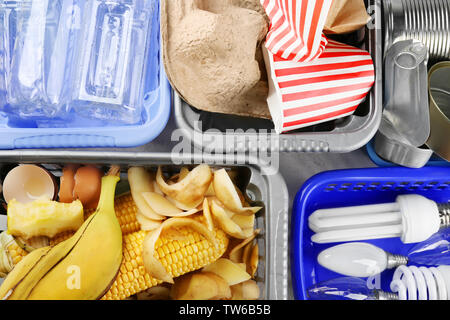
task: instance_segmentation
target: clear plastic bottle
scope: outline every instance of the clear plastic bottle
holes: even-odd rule
[[[81,0],[25,0],[20,2],[20,10],[17,16],[19,32],[18,32],[13,53],[8,96],[11,112],[22,118],[52,118],[67,115],[68,107],[71,96],[71,72],[75,51],[75,46],[79,32],[82,11]]]
[[[0,0],[0,110],[4,107],[6,103],[7,94],[11,63],[12,52],[14,46],[14,42],[17,30],[17,1],[8,1]]]
[[[85,14],[78,50],[75,83],[71,105],[77,113],[85,117],[105,120],[109,123],[116,122],[134,124],[140,122],[142,113],[144,76],[146,69],[146,60],[152,9],[155,1],[147,0],[94,0],[86,2]]]
[[[7,20],[6,11],[2,9],[4,5],[3,2],[0,2],[0,7],[1,5],[0,12],[0,106],[3,107],[6,103],[7,85],[7,81],[8,71],[7,69],[9,64],[8,59],[8,48],[7,33],[8,35],[7,26]]]

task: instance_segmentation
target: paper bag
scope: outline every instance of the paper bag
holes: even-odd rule
[[[367,24],[371,19],[368,14],[363,0],[334,0],[329,12],[324,28],[324,34],[339,34],[348,33],[359,30]]]
[[[322,54],[327,44],[327,40],[322,31],[330,8],[332,4],[333,0],[319,0],[315,1],[299,0],[290,0],[286,1],[276,0],[260,0],[271,22],[271,26],[266,39],[266,47],[272,54],[277,55],[284,59],[301,62],[313,61]]]
[[[268,104],[277,133],[283,133],[343,117],[353,114],[371,89],[375,80],[374,66],[370,54],[363,50],[331,40],[330,40],[323,54],[316,60],[312,62],[300,62],[285,60],[267,50],[264,51],[265,59],[269,77],[269,91]]]

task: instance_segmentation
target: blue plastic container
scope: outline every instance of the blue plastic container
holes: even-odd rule
[[[306,182],[295,198],[292,217],[291,266],[294,294],[295,298],[299,300],[307,300],[306,290],[315,284],[344,276],[321,267],[317,262],[317,257],[320,252],[327,248],[337,245],[338,243],[314,245],[310,240],[313,233],[308,226],[308,218],[315,210],[331,208],[395,202],[396,196],[403,194],[419,194],[440,203],[450,201],[450,167],[429,167],[420,169],[396,168],[382,168],[334,171],[326,172],[315,176]],[[413,245],[404,245],[399,238],[366,241],[395,254],[406,254]],[[394,270],[387,270],[381,274],[380,281],[381,289],[389,291],[389,285],[392,280]]]
[[[112,124],[106,121],[83,118],[73,111],[64,119],[47,121],[43,120],[25,120],[13,117],[10,113],[0,111],[0,149],[24,149],[47,148],[114,148],[135,147],[151,142],[161,133],[167,124],[170,115],[171,105],[171,88],[164,71],[160,47],[159,8],[159,0],[154,0],[154,8],[152,15],[150,47],[148,51],[149,63],[145,76],[145,89],[144,106],[140,123],[134,125]]]
[[[397,166],[397,165],[391,162],[384,160],[380,157],[379,157],[374,148],[374,142],[373,140],[365,146],[369,157],[377,166],[382,167],[392,167]],[[450,168],[450,162],[448,162],[442,159],[437,156],[433,156],[431,160],[427,163],[427,166],[449,166]]]

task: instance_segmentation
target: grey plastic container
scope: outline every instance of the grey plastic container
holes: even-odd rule
[[[356,114],[343,119],[333,121],[324,125],[315,126],[296,132],[280,135],[271,132],[273,125],[271,121],[205,112],[197,110],[189,105],[176,93],[174,99],[175,119],[179,128],[183,130],[183,134],[192,141],[195,146],[201,149],[227,153],[234,152],[324,152],[343,153],[357,150],[369,142],[375,135],[380,125],[382,110],[382,101],[383,79],[382,74],[383,40],[381,26],[381,0],[366,0],[366,4],[376,16],[375,22],[377,27],[365,30],[365,49],[371,53],[374,61],[376,73],[376,82],[370,94],[358,109]],[[227,129],[234,130],[241,129],[241,132],[226,132]],[[202,129],[197,125],[200,120],[204,124]],[[257,135],[258,131],[269,134]]]
[[[286,185],[280,174],[266,175],[265,168],[254,165],[221,165],[223,158],[212,156],[208,157],[174,156],[169,153],[100,152],[57,151],[0,151],[0,172],[7,164],[42,164],[57,176],[61,175],[62,164],[74,163],[105,165],[105,170],[109,164],[120,164],[123,170],[122,181],[126,179],[126,169],[131,166],[144,166],[155,169],[160,165],[164,165],[164,171],[174,171],[184,165],[194,165],[202,163],[209,163],[212,167],[229,168],[239,171],[237,184],[240,188],[245,190],[248,197],[253,203],[264,206],[263,211],[257,214],[256,227],[262,231],[257,239],[260,250],[260,261],[256,279],[261,291],[261,300],[288,300],[288,219],[289,197]],[[119,183],[118,190],[128,185]],[[244,163],[237,159],[236,163]]]

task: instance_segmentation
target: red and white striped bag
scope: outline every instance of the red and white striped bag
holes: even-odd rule
[[[269,91],[268,104],[277,132],[282,133],[332,120],[353,114],[373,86],[375,79],[375,73],[372,58],[368,52],[351,46],[327,39],[323,34],[323,29],[333,0],[260,0],[271,20],[271,26],[263,51],[269,78]]]
[[[327,18],[333,0],[260,0],[267,14],[271,21],[270,29],[266,39],[266,46],[269,51],[285,59],[300,62],[304,62],[313,60],[320,56],[326,47],[327,41],[326,37],[322,34]]]
[[[353,114],[373,86],[375,79],[375,73],[372,59],[369,53],[363,50],[330,40],[323,54],[316,61],[301,63],[282,59],[263,48],[264,55],[269,78],[269,91],[268,104],[277,132],[282,133],[317,124]]]

